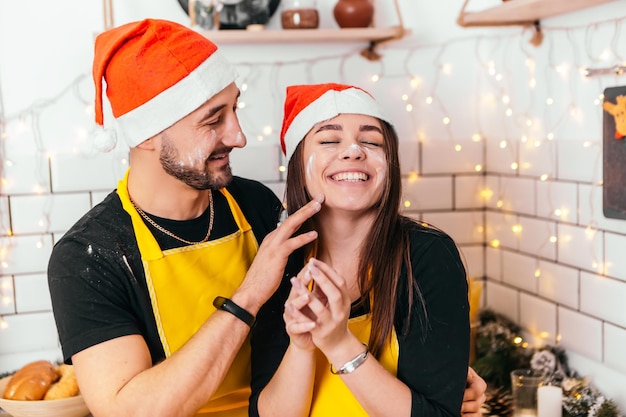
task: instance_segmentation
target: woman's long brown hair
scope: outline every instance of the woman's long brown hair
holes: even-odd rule
[[[369,342],[369,347],[373,355],[378,358],[382,352],[383,348],[393,329],[396,310],[398,284],[404,262],[408,277],[407,289],[408,293],[408,309],[405,329],[408,329],[412,307],[416,296],[421,306],[422,314],[419,318],[423,325],[426,321],[426,313],[420,291],[412,276],[410,256],[409,234],[407,228],[402,227],[403,223],[413,221],[400,214],[401,186],[401,176],[398,153],[398,137],[392,126],[380,119],[384,140],[383,148],[386,156],[388,172],[380,201],[374,208],[376,215],[371,228],[360,248],[358,279],[361,296],[360,303],[367,303],[373,293],[374,302],[370,305],[372,317],[372,327]],[[301,141],[289,162],[286,184],[286,199],[288,212],[291,214],[311,200],[306,190],[306,185],[304,176],[303,141]],[[300,231],[316,230],[315,217],[304,224]]]

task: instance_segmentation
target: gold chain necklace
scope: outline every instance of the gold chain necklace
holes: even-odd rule
[[[209,200],[210,216],[208,228],[206,236],[202,240],[198,242],[194,242],[186,240],[176,235],[158,224],[151,218],[140,208],[136,205],[134,201],[129,197],[131,203],[140,215],[153,226],[158,230],[165,234],[186,244],[193,245],[206,242],[209,238],[212,231],[214,219],[214,209],[212,193],[209,189]]]

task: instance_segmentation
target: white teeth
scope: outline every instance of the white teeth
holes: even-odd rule
[[[369,176],[367,174],[360,172],[343,172],[345,173],[340,173],[333,176],[332,177],[333,180],[338,181],[346,181],[353,182],[364,181],[368,180]]]

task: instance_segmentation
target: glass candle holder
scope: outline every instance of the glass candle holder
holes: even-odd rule
[[[536,417],[538,412],[537,403],[537,390],[542,384],[542,376],[533,376],[531,369],[519,369],[511,371],[511,380],[513,404],[514,413],[513,414],[514,417]]]

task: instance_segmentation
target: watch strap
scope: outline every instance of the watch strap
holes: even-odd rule
[[[251,327],[255,321],[255,317],[250,313],[235,303],[231,300],[226,297],[218,296],[213,300],[213,305],[218,309],[228,312],[236,317]]]

